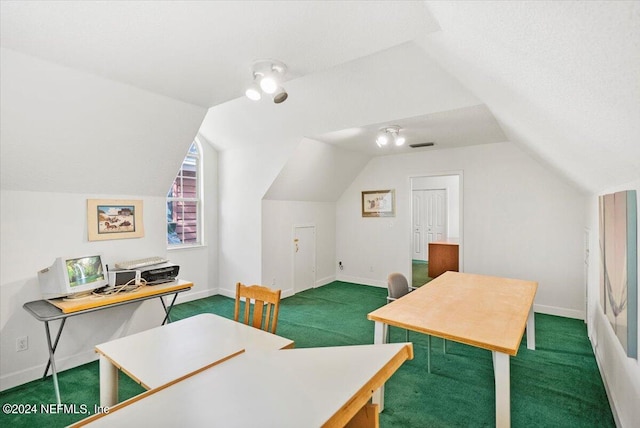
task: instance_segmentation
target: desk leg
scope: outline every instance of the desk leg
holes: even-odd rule
[[[526,331],[527,331],[527,348],[531,350],[535,350],[535,315],[533,309],[533,305],[530,310],[528,315]]]
[[[176,300],[178,293],[175,293],[171,302],[169,306],[167,307],[163,299],[163,297],[159,297],[160,300],[162,304],[166,315],[161,325],[165,325],[167,322],[171,324],[170,313]]]
[[[496,409],[496,428],[506,428],[510,427],[510,358],[508,354],[495,351],[492,351],[493,357],[495,385]]]
[[[45,326],[49,347],[54,355],[64,326],[67,318],[63,318],[60,326],[57,333],[56,338],[52,347],[51,345],[50,336],[50,332],[48,326],[48,321],[45,321]],[[46,366],[42,379],[45,379],[50,368],[52,359],[50,358]]]
[[[55,348],[52,344],[49,325],[49,321],[45,321],[45,327],[47,339],[49,350],[49,362],[52,370],[52,374],[57,404],[61,404],[61,400],[57,375],[57,371],[55,365],[55,360],[54,356]],[[55,343],[57,346],[57,341],[59,338],[59,334],[62,329],[63,324],[62,324],[58,333]],[[45,372],[45,377],[47,372],[49,363]]]
[[[387,334],[389,326],[381,322],[376,321],[374,327],[374,344],[382,344],[386,343],[387,339]],[[372,399],[372,403],[378,405],[379,412],[382,412],[384,409],[384,383],[379,389],[373,392]]]
[[[100,405],[103,407],[111,407],[118,403],[118,368],[110,362],[106,357],[100,354],[99,359],[100,387]]]

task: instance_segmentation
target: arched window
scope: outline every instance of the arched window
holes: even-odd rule
[[[167,195],[167,243],[169,247],[187,246],[198,245],[202,243],[201,211],[202,179],[202,170],[201,149],[198,142],[194,141],[191,145],[184,159],[181,167]]]

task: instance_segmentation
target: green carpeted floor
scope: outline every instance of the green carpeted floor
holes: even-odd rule
[[[524,337],[517,356],[511,359],[511,406],[513,427],[615,427],[604,388],[586,332],[583,321],[536,314],[536,351],[527,350]],[[495,400],[491,352],[448,341],[446,355],[442,351],[442,341],[434,337],[432,355],[432,375],[426,372],[426,336],[411,332],[410,339],[414,344],[415,359],[406,362],[387,383],[385,409],[380,417],[381,427],[482,427],[495,425]],[[386,289],[339,282],[335,282],[282,300],[277,334],[295,340],[296,347],[331,346],[373,343],[373,323],[365,318],[368,312],[385,304]],[[59,375],[62,401],[67,404],[75,404],[79,414],[84,404],[90,412],[99,401],[99,377],[97,361],[64,372]],[[34,381],[4,392],[0,396],[2,403],[27,404],[55,403],[51,379]],[[233,300],[221,295],[177,305],[171,315],[174,320],[206,312],[219,314],[231,318],[233,314]],[[83,418],[83,414],[29,415],[8,415],[0,414],[0,425],[14,427],[63,426]],[[143,389],[121,373],[120,380],[120,398],[125,399],[141,393]],[[404,341],[404,331],[392,327],[391,341]],[[212,419],[206,426],[218,426]]]

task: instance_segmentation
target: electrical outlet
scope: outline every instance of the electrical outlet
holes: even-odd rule
[[[28,336],[24,336],[22,337],[18,337],[16,340],[16,352],[19,352],[24,351],[28,349]]]

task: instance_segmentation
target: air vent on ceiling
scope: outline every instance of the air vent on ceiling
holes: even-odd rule
[[[435,143],[433,142],[428,142],[424,143],[420,143],[410,144],[409,146],[412,148],[417,148],[430,147],[435,145]]]

